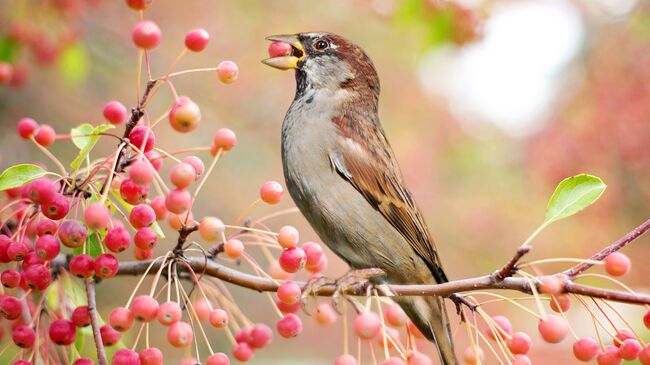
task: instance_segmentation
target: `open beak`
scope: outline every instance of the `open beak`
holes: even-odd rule
[[[305,57],[305,53],[297,35],[275,35],[266,37],[266,40],[286,43],[292,46],[292,51],[290,55],[278,57],[274,57],[262,60],[262,63],[275,68],[282,70],[296,69],[298,66],[298,62]]]

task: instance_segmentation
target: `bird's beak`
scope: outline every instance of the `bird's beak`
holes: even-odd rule
[[[290,55],[278,57],[274,57],[262,60],[262,63],[281,70],[298,69],[298,62],[305,57],[305,53],[301,43],[300,42],[297,35],[274,35],[266,37],[266,40],[286,43],[292,46],[292,51]]]

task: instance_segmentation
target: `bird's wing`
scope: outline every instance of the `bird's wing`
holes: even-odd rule
[[[378,122],[369,123],[368,127],[376,130],[369,133],[362,133],[368,129],[359,128],[359,122],[345,116],[333,120],[338,129],[338,139],[337,148],[330,153],[331,166],[337,171],[339,175],[355,187],[365,198],[409,243],[412,248],[426,263],[437,282],[446,282],[447,278],[441,266],[435,246],[421,213],[415,204],[411,195],[405,185],[392,151],[381,127]]]

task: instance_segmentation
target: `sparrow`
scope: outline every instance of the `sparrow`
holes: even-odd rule
[[[262,60],[264,64],[283,70],[295,69],[296,93],[283,121],[281,149],[284,175],[287,188],[296,205],[324,243],[353,269],[380,268],[385,274],[380,280],[392,284],[431,284],[447,282],[436,247],[422,215],[405,183],[396,159],[378,117],[380,85],[378,76],[372,61],[361,48],[339,35],[325,32],[310,32],[291,35],[268,36],[267,40],[291,44],[291,54]],[[454,349],[449,320],[442,297],[418,297],[394,296],[395,300],[422,333],[437,346],[441,363],[445,365],[459,364]]]

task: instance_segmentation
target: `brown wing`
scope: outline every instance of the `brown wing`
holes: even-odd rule
[[[405,185],[392,151],[379,123],[370,123],[369,128],[375,129],[376,133],[359,133],[358,129],[353,134],[351,129],[360,126],[347,117],[334,119],[339,131],[339,138],[338,149],[331,152],[330,159],[333,167],[339,174],[343,178],[352,184],[366,199],[374,208],[378,210],[391,225],[407,240],[414,251],[425,261],[437,282],[446,282],[447,278],[442,268],[432,239],[421,214]]]

